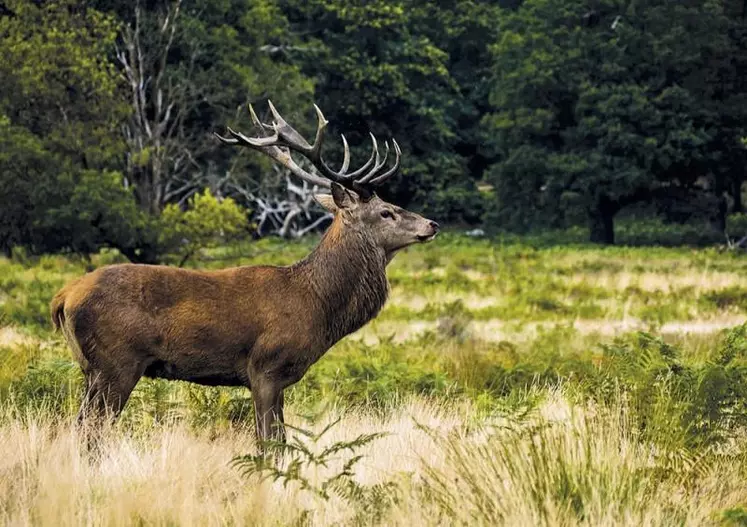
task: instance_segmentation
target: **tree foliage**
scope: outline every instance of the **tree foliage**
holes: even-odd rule
[[[560,225],[568,214],[582,209],[589,221],[592,240],[607,243],[614,241],[613,218],[624,207],[642,201],[655,201],[668,210],[683,202],[723,221],[725,174],[739,170],[740,156],[724,157],[725,151],[736,149],[740,135],[724,128],[726,105],[716,103],[718,70],[712,67],[729,54],[729,21],[720,2],[620,2],[616,0],[595,3],[592,9],[587,1],[527,0],[519,9],[500,20],[501,37],[492,48],[494,75],[490,99],[495,109],[484,121],[494,134],[493,144],[502,160],[491,169],[498,197],[494,220],[525,228],[542,222]]]
[[[179,206],[172,204],[167,205],[160,218],[161,225],[159,242],[164,252],[178,257],[180,267],[201,248],[213,246],[236,237],[247,227],[246,211],[242,210],[230,197],[219,201],[207,188],[203,193],[194,194],[189,201],[189,207],[187,211],[183,211]]]
[[[156,214],[169,202],[186,200],[190,195],[206,185],[216,186],[228,168],[226,152],[211,135],[219,123],[226,123],[244,103],[262,101],[271,95],[275,102],[296,104],[302,100],[309,105],[312,84],[300,74],[298,65],[274,59],[266,48],[293,39],[282,14],[274,3],[261,0],[174,0],[169,2],[113,4],[122,14],[124,23],[117,45],[116,61],[126,84],[131,108],[125,131],[128,146],[125,173],[143,210]]]
[[[285,194],[285,179],[273,177],[268,158],[222,147],[211,135],[227,126],[248,129],[247,102],[266,113],[268,97],[306,135],[314,134],[313,101],[323,109],[334,132],[344,132],[353,147],[353,163],[368,158],[369,130],[382,139],[396,139],[404,151],[402,174],[380,192],[384,197],[448,223],[484,223],[495,228],[518,230],[588,224],[592,241],[613,242],[616,214],[634,205],[669,222],[697,221],[723,232],[728,212],[742,212],[747,129],[747,12],[742,0],[668,1],[576,0],[449,0],[442,2],[405,0],[352,3],[339,0],[140,0],[133,2],[65,0],[3,0],[0,9],[0,250],[22,244],[34,251],[95,251],[104,246],[115,247],[135,261],[157,261],[166,250],[163,215],[187,214],[206,187],[218,202],[230,196],[238,206],[253,208],[250,197]],[[324,158],[341,162],[341,144],[330,134]]]
[[[369,147],[368,132],[397,140],[404,153],[402,176],[384,191],[385,196],[400,202],[420,204],[427,213],[437,213],[442,220],[479,220],[481,203],[474,187],[481,170],[470,171],[475,148],[464,147],[475,144],[476,110],[479,106],[480,82],[474,82],[479,70],[468,74],[470,61],[479,60],[479,56],[468,57],[474,50],[474,39],[489,35],[492,15],[499,9],[480,2],[433,3],[416,0],[378,1],[355,5],[342,1],[305,1],[287,0],[282,3],[294,29],[304,35],[306,48],[294,54],[304,65],[304,71],[317,79],[316,98],[330,120],[364,150]],[[470,33],[476,27],[483,33]]]
[[[5,3],[12,14],[0,17],[0,84],[0,144],[0,246],[6,253],[17,243],[40,251],[68,249],[84,252],[95,251],[105,239],[110,245],[117,245],[128,239],[137,243],[140,237],[132,231],[124,235],[138,215],[115,217],[116,211],[124,212],[130,201],[115,170],[124,145],[121,135],[114,130],[126,114],[115,69],[107,57],[116,36],[116,20],[97,11],[86,9],[71,1],[52,2],[38,5],[20,0]],[[103,202],[93,198],[105,194]]]

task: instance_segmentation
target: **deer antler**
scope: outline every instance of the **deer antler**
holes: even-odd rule
[[[385,150],[383,158],[379,152],[377,140],[374,135],[370,134],[372,142],[372,152],[367,162],[355,171],[348,172],[350,161],[350,150],[345,136],[341,134],[344,150],[344,158],[340,171],[334,171],[323,160],[321,151],[328,122],[317,105],[313,105],[316,111],[318,124],[313,145],[308,143],[301,135],[284,120],[272,103],[267,100],[274,120],[272,124],[261,123],[250,104],[249,109],[253,124],[260,130],[262,137],[249,137],[228,127],[227,132],[232,137],[227,138],[215,133],[216,137],[225,144],[245,146],[259,151],[286,167],[295,175],[313,185],[329,188],[332,181],[355,191],[364,199],[369,199],[373,194],[373,187],[381,185],[400,169],[401,151],[395,139],[391,139],[395,152],[395,161],[392,167],[381,173],[386,164],[390,148],[388,142],[384,142]],[[319,171],[322,177],[306,171],[293,161],[290,151],[294,151],[309,159],[314,167]]]

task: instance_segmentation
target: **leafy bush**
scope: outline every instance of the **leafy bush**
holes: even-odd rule
[[[341,402],[351,406],[365,406],[372,409],[385,410],[391,409],[404,396],[411,394],[448,397],[453,391],[453,382],[433,361],[433,355],[430,348],[419,356],[410,354],[413,348],[385,340],[375,347],[355,342],[343,341],[322,361],[312,368],[300,382],[289,393],[291,400]]]
[[[6,390],[17,409],[28,412],[47,413],[58,416],[71,415],[77,411],[83,390],[83,379],[78,365],[69,358],[45,358],[31,362],[23,376],[12,381],[8,386]]]
[[[688,364],[683,361],[679,349],[645,333],[638,334],[635,338],[619,339],[613,344],[604,346],[604,355],[601,371],[605,385],[621,387],[628,393],[637,418],[640,432],[648,439],[661,444],[675,445],[681,448],[695,448],[724,440],[731,432],[747,425],[747,364],[743,361],[746,326],[740,326],[726,333],[722,343],[712,354],[712,360],[703,364]],[[606,392],[598,384],[585,392],[593,397],[598,397]]]
[[[659,219],[633,219],[625,221],[616,221],[616,244],[632,246],[662,246],[667,247],[690,246],[702,247],[725,242],[723,234],[713,229],[708,228],[704,223],[667,223]]]
[[[162,252],[169,255],[166,260],[176,260],[181,266],[200,249],[215,246],[237,237],[247,226],[246,212],[239,207],[231,198],[219,199],[212,195],[209,189],[205,189],[204,193],[194,195],[189,201],[187,210],[183,211],[175,204],[168,205],[164,210],[159,220],[160,231],[159,242]]]
[[[79,254],[97,253],[103,247],[117,248],[131,259],[153,260],[156,227],[152,218],[137,207],[129,190],[122,186],[122,173],[114,171],[99,171],[87,170],[77,174],[63,175],[58,178],[58,183],[68,189],[69,195],[56,206],[51,206],[37,222],[43,242],[38,243],[35,248],[38,252],[54,252],[69,250]]]
[[[747,235],[747,213],[737,213],[727,216],[726,227],[726,232],[729,237],[737,240]]]
[[[69,415],[77,409],[82,387],[82,376],[78,367],[61,346],[41,345],[33,339],[28,339],[25,343],[9,346],[0,346],[0,400],[11,400],[17,411],[47,413],[54,415]]]

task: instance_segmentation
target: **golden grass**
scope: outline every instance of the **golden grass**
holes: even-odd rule
[[[717,519],[723,510],[747,501],[742,462],[712,463],[692,477],[691,469],[659,481],[647,471],[661,463],[654,450],[636,440],[621,405],[610,409],[572,404],[558,391],[551,391],[534,416],[518,421],[497,417],[478,427],[473,422],[474,409],[467,404],[448,408],[420,399],[411,400],[385,419],[362,411],[341,413],[334,409],[310,428],[317,431],[337,417],[342,419],[316,448],[377,430],[389,434],[360,450],[366,457],[356,466],[355,477],[360,484],[397,483],[398,498],[379,504],[385,525],[704,525]],[[336,497],[325,500],[292,485],[243,477],[229,462],[234,456],[255,450],[248,430],[195,431],[176,421],[140,429],[116,428],[105,433],[98,458],[91,455],[67,420],[17,415],[7,406],[0,422],[0,523],[7,525],[61,526],[70,525],[279,525],[295,523],[305,513],[310,525],[347,525],[359,513],[353,504]],[[314,483],[339,470],[342,459],[328,468],[305,473]],[[303,426],[301,419],[291,416],[290,422]],[[746,444],[732,445],[741,452]],[[368,524],[359,514],[357,522]]]
[[[685,269],[677,272],[636,272],[625,270],[618,272],[607,271],[592,273],[581,273],[572,275],[567,279],[572,283],[590,285],[609,290],[623,291],[631,286],[647,292],[673,292],[681,289],[694,288],[698,293],[721,290],[731,287],[745,285],[744,276],[738,273],[707,270]]]
[[[652,324],[630,317],[618,320],[584,319],[539,322],[505,321],[496,319],[471,321],[467,322],[467,331],[475,339],[486,342],[499,342],[509,340],[513,342],[525,342],[537,338],[541,330],[547,330],[557,327],[571,328],[580,336],[613,337],[636,331],[651,331]],[[391,337],[394,343],[403,343],[422,335],[426,332],[437,330],[439,322],[424,320],[385,320],[372,322],[347,338],[354,340],[359,340],[368,345],[375,345],[382,340]],[[726,314],[716,317],[682,321],[672,321],[656,326],[656,333],[667,337],[697,335],[715,335],[722,330],[744,324],[747,320],[747,316]]]
[[[30,336],[25,334],[17,328],[12,326],[0,327],[0,347],[11,347],[27,345],[33,343],[37,340]]]
[[[647,292],[671,292],[682,289],[694,288],[698,292],[716,291],[736,286],[745,286],[745,280],[741,273],[687,267],[680,261],[671,269],[656,271],[644,271],[634,268],[632,260],[622,259],[610,261],[624,266],[618,270],[608,270],[570,272],[562,279],[568,283],[599,287],[611,291],[623,291],[628,288],[634,287]],[[470,269],[464,269],[459,272],[467,279],[473,282],[479,282],[493,278],[492,274]],[[420,271],[410,272],[410,276],[417,278],[427,275],[442,278],[448,276],[448,269],[441,267]],[[401,299],[406,304],[410,302],[419,303],[420,300],[417,296],[411,299]],[[558,264],[558,270],[564,267]],[[637,265],[645,265],[644,261]]]

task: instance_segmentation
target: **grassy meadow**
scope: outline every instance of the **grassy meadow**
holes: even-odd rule
[[[59,256],[0,259],[0,524],[21,525],[747,525],[747,258],[715,249],[548,246],[517,240],[475,239],[446,234],[431,244],[406,250],[390,266],[391,299],[378,318],[331,349],[286,396],[286,420],[291,424],[290,441],[274,464],[256,457],[250,393],[243,389],[201,387],[179,382],[142,380],[119,422],[105,433],[97,449],[89,451],[73,426],[83,380],[61,336],[50,331],[48,304],[57,289],[89,268],[122,260],[116,253],[102,253],[87,261]],[[287,264],[305,256],[316,240],[293,243],[265,240],[210,251],[191,265],[215,268],[243,264]]]

